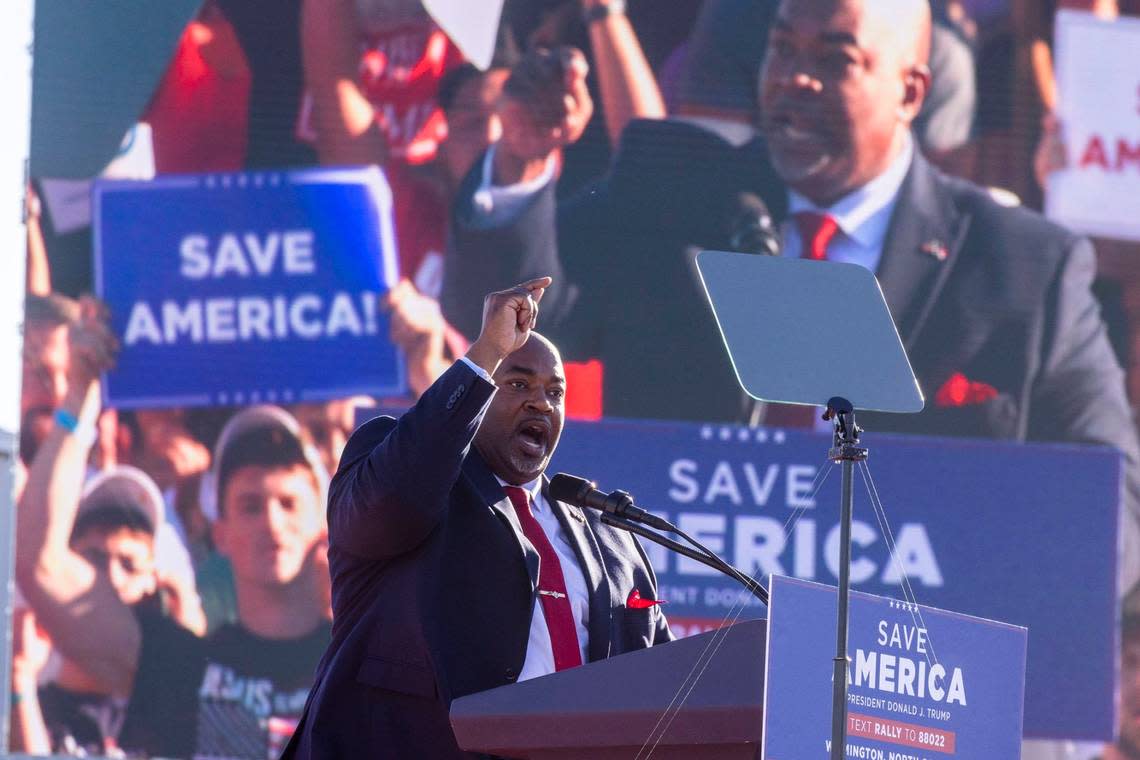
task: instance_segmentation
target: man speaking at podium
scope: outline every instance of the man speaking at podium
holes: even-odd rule
[[[544,471],[558,442],[563,422],[564,372],[557,348],[533,330],[542,296],[552,279],[546,276],[485,297],[482,330],[466,355],[443,374],[399,420],[384,416],[364,424],[351,437],[329,490],[329,556],[334,617],[332,642],[321,660],[303,717],[282,758],[463,758],[447,719],[452,699],[671,640],[672,636],[656,599],[656,581],[646,556],[632,536],[602,524],[596,515],[548,498]]]

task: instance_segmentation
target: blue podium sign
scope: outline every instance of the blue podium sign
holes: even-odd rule
[[[850,599],[848,702],[846,757],[904,760],[935,760],[939,758],[985,758],[989,760],[1016,760],[1020,758],[1027,637],[1027,629],[854,591]],[[772,578],[764,709],[763,755],[766,760],[826,760],[830,755],[832,684],[837,595],[834,587],[778,576]]]
[[[920,603],[1029,628],[1024,728],[1027,738],[1109,740],[1115,735],[1119,609],[1116,590],[1118,521],[1122,497],[1120,454],[1103,447],[929,438],[868,433],[863,437],[872,454],[868,464],[891,523],[897,551],[889,552],[860,478],[856,475],[852,578],[854,589],[886,597],[901,597],[900,582],[905,574]],[[828,584],[838,582],[840,473],[827,474],[829,436],[809,432],[616,419],[597,422],[568,421],[550,468],[595,480],[602,490],[630,490],[640,506],[664,516],[742,570],[759,576],[784,575]],[[659,580],[659,595],[675,633],[684,636],[717,627],[730,620],[766,617],[766,608],[733,581],[700,564],[643,541]],[[376,409],[359,409],[358,424],[378,414]],[[817,477],[824,483],[813,499],[812,487]]]
[[[1117,528],[1122,486],[1119,454],[1103,448],[877,435],[871,431],[863,437],[872,454],[868,464],[889,517],[898,550],[892,558],[858,474],[855,490],[853,588],[880,596],[901,597],[900,580],[906,574],[920,603],[1029,627],[1025,733],[1029,737],[1106,740],[1114,736],[1118,612],[1116,588]],[[662,514],[742,570],[762,576],[785,575],[830,584],[837,584],[839,473],[835,470],[812,499],[812,481],[825,476],[828,436],[813,433],[691,424],[613,420],[568,423],[549,472],[563,471],[595,480],[603,490],[630,490],[640,506]],[[669,617],[681,635],[718,625],[743,602],[742,619],[763,617],[766,609],[721,574],[647,543]]]
[[[110,307],[113,329],[123,345],[116,368],[105,377],[105,401],[120,408],[319,400],[360,394],[397,395],[407,388],[402,355],[388,340],[388,318],[380,307],[383,295],[396,281],[398,271],[389,186],[378,168],[176,176],[149,181],[99,181],[93,192],[96,292]]]

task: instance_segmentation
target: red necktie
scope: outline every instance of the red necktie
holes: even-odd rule
[[[545,532],[531,511],[529,494],[519,486],[504,486],[504,490],[513,504],[524,534],[540,555],[539,596],[550,636],[556,672],[583,664],[573,613],[560,563],[556,552]]]
[[[802,243],[802,258],[813,260],[825,260],[827,256],[827,247],[838,231],[838,224],[832,216],[806,211],[795,213],[793,217],[799,231]],[[770,404],[766,411],[764,421],[766,427],[813,429],[819,414],[817,407],[813,407],[779,404]]]
[[[827,258],[827,246],[838,231],[838,224],[832,216],[810,212],[798,212],[793,216],[802,240],[802,258],[814,260],[823,260]]]

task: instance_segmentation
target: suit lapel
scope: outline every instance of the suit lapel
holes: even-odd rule
[[[606,658],[609,654],[610,644],[610,619],[612,606],[609,590],[609,582],[600,548],[580,508],[564,504],[550,498],[548,490],[549,479],[543,474],[542,492],[548,504],[556,516],[573,550],[585,577],[589,591],[588,660],[594,661]]]
[[[948,195],[939,189],[936,171],[916,152],[906,179],[900,189],[876,274],[905,346],[912,349],[934,303],[956,261],[968,228],[969,219],[954,208]]]
[[[464,460],[462,471],[483,505],[487,505],[496,516],[506,524],[515,540],[525,563],[530,580],[532,596],[538,589],[539,555],[537,551],[525,536],[512,504],[499,483],[473,447]]]
[[[610,654],[610,635],[612,607],[608,577],[599,545],[581,510],[554,500],[548,494],[548,479],[543,475],[542,492],[558,520],[573,549],[587,583],[589,593],[588,656],[589,661],[604,659]],[[473,447],[463,463],[463,473],[482,504],[486,505],[505,525],[512,533],[522,555],[530,577],[532,596],[538,588],[539,554],[525,537],[512,505],[496,479]]]

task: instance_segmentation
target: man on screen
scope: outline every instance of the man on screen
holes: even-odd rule
[[[558,349],[533,330],[540,300],[551,279],[544,277],[486,297],[482,331],[465,356],[444,373],[399,420],[383,416],[360,427],[349,442],[331,486],[328,509],[334,618],[333,641],[322,660],[302,722],[283,758],[463,758],[447,719],[450,702],[457,697],[550,673],[671,639],[668,626],[655,601],[656,583],[647,558],[631,535],[602,524],[596,516],[549,498],[544,472],[560,438],[566,385]]]
[[[922,414],[860,416],[867,430],[1017,440],[1095,443],[1113,446],[1125,455],[1128,509],[1122,521],[1122,589],[1140,580],[1140,453],[1121,371],[1091,289],[1096,262],[1091,243],[994,193],[936,170],[917,147],[911,128],[931,86],[928,61],[931,17],[928,3],[911,0],[783,0],[777,8],[757,86],[762,138],[735,147],[711,134],[643,120],[627,128],[610,176],[589,194],[554,209],[551,189],[532,190],[533,199],[509,219],[485,219],[472,198],[460,199],[453,229],[458,265],[445,269],[445,279],[518,261],[518,273],[532,270],[536,261],[564,268],[582,294],[576,307],[546,327],[572,359],[600,358],[605,366],[605,408],[608,414],[716,421],[747,421],[746,406],[690,258],[700,248],[726,249],[739,211],[732,201],[745,191],[764,198],[776,222],[783,255],[855,263],[875,271],[928,403]],[[444,315],[461,327],[465,304],[446,310]],[[523,129],[503,111],[503,134]],[[494,151],[517,151],[522,142],[501,140]],[[768,415],[766,424],[791,424]]]

